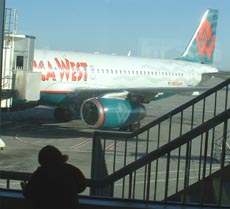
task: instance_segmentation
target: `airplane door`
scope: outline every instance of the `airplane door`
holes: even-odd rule
[[[94,80],[96,79],[96,71],[94,67],[94,66],[91,65],[90,67],[89,65],[90,77],[93,81]]]
[[[16,56],[16,69],[23,69],[24,65],[24,56]]]

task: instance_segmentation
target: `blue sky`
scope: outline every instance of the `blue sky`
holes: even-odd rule
[[[219,16],[217,30],[217,38],[214,64],[220,69],[230,71],[230,22],[230,0],[194,0],[190,1],[180,0],[84,0],[68,0],[64,1],[46,0],[33,1],[29,0],[5,0],[7,8],[18,9],[18,18],[17,33],[32,35],[36,37],[36,48],[54,49],[63,50],[73,50],[87,52],[115,53],[121,55],[127,55],[130,50],[133,56],[138,56],[164,58],[175,58],[180,56],[196,29],[203,14],[207,8],[219,9]]]

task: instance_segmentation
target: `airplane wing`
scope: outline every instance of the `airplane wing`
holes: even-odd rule
[[[125,113],[129,112],[133,116],[130,116],[130,120],[139,121],[145,114],[145,109],[143,105],[155,100],[166,98],[176,94],[187,95],[198,95],[198,92],[207,90],[209,87],[159,87],[155,88],[113,88],[84,89],[78,89],[70,94],[58,104],[58,108],[56,109],[54,114],[56,119],[62,121],[67,121],[80,116],[83,121],[88,126],[94,128],[99,127],[98,123],[94,122],[86,122],[92,120],[93,116],[94,115],[98,122],[103,116],[106,111],[106,118],[114,118],[109,113],[110,111],[117,114],[120,114],[119,119],[124,118]],[[114,125],[109,124],[109,127]],[[86,119],[88,114],[90,116]],[[121,122],[123,127],[125,125]],[[100,120],[102,120],[104,124],[104,119]],[[90,126],[90,123],[94,125]]]
[[[204,86],[198,86],[194,87],[194,86],[189,87],[185,86],[187,87],[167,87],[133,88],[108,88],[87,89],[83,89],[74,91],[70,96],[62,101],[63,105],[65,105],[69,102],[72,103],[74,98],[80,102],[82,102],[87,99],[90,98],[95,97],[110,98],[125,99],[132,102],[143,103],[148,103],[151,101],[155,100],[162,99],[162,97],[166,97],[171,96],[176,94],[185,95],[193,95],[194,92],[202,92],[207,90],[211,88],[210,87]]]

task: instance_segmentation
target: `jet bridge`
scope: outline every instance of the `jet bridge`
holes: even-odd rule
[[[15,97],[24,100],[32,101],[36,101],[39,100],[40,96],[40,89],[41,73],[35,72],[33,72],[34,47],[34,45],[35,37],[26,35],[13,35],[12,39],[13,39],[14,43],[12,64],[13,80],[13,87],[16,92],[16,93]]]
[[[35,40],[35,36],[23,35],[17,34],[16,30],[17,26],[17,10],[11,9],[5,9],[5,19],[4,36],[3,51],[2,78],[2,83],[1,87],[4,97],[1,98],[1,106],[2,108],[11,106],[12,101],[12,97],[17,98],[22,100],[31,101],[35,101],[39,100],[40,96],[40,91],[41,73],[33,72],[34,46]]]

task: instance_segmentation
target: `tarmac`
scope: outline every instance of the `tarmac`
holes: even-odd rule
[[[1,159],[0,164],[1,170],[21,171],[26,172],[32,172],[38,166],[37,157],[39,150],[44,146],[50,144],[56,146],[64,153],[69,155],[69,162],[73,163],[80,167],[87,174],[91,165],[91,161],[92,139],[94,130],[86,127],[81,120],[75,120],[64,123],[57,123],[53,116],[53,108],[42,106],[38,106],[23,111],[13,112],[2,112],[2,118],[0,130],[0,137],[5,144],[5,148],[0,151],[0,155]],[[177,106],[178,98],[170,98],[170,103],[168,99],[156,101],[146,105],[147,113],[146,118],[142,121],[142,125],[146,124],[156,118]],[[181,98],[185,101],[186,97],[182,96]],[[91,176],[88,173],[87,177]]]

